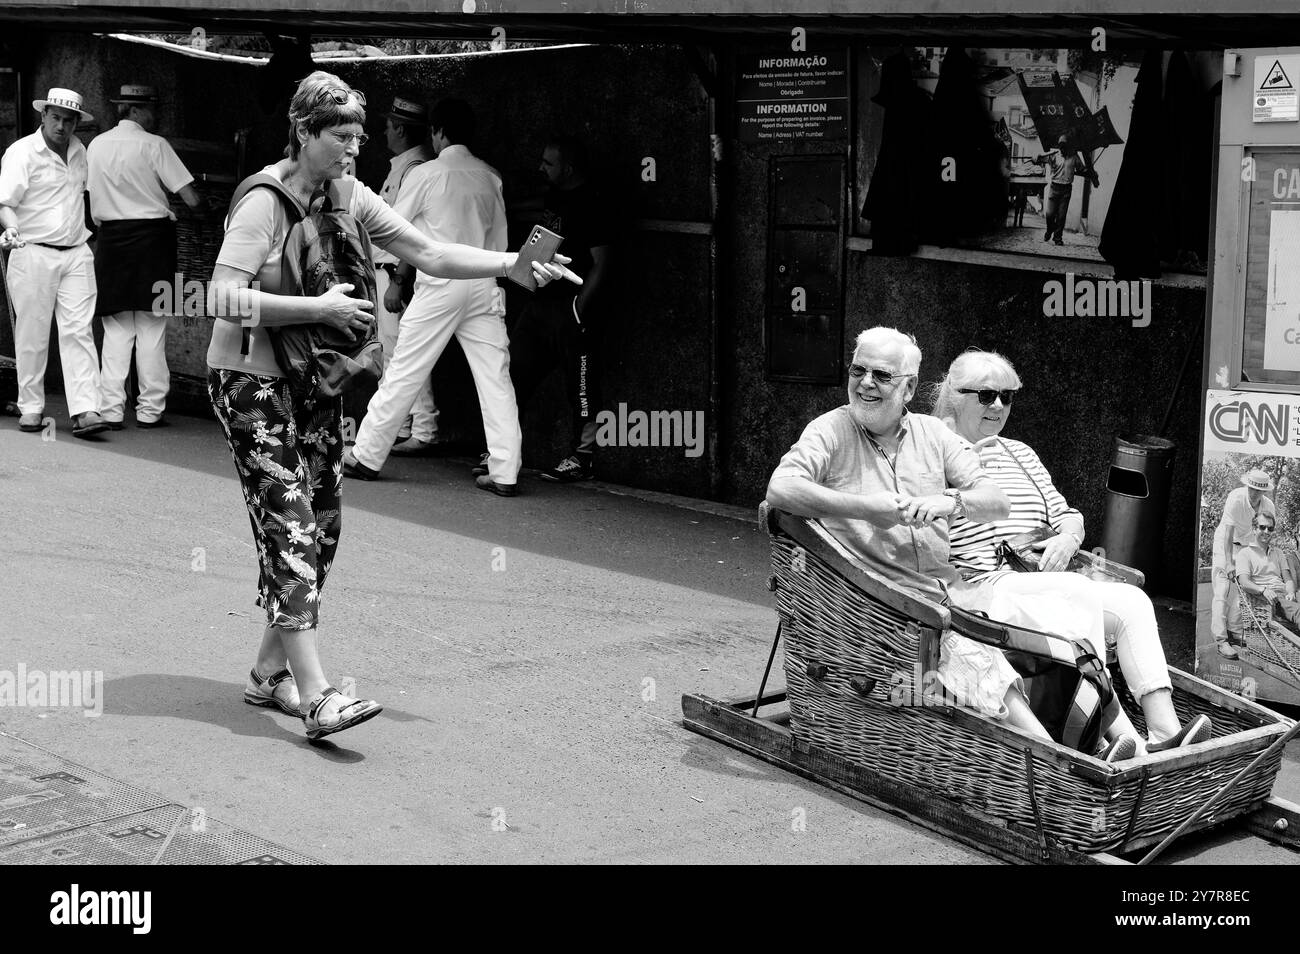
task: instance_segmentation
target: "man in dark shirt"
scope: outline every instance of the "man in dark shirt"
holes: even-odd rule
[[[1051,241],[1056,245],[1064,245],[1063,233],[1072,194],[1073,179],[1080,175],[1086,177],[1096,189],[1100,185],[1096,174],[1082,158],[1068,133],[1060,135],[1057,148],[1041,154],[1030,161],[1036,165],[1045,165],[1049,166],[1050,180],[1047,186],[1044,214],[1046,224],[1045,241]]]
[[[568,136],[554,136],[545,147],[541,167],[549,183],[541,224],[565,238],[561,251],[573,259],[569,267],[585,280],[576,290],[545,287],[534,293],[515,328],[510,347],[511,374],[520,410],[556,366],[563,368],[567,395],[574,412],[574,435],[571,454],[542,476],[557,483],[591,479],[598,409],[599,337],[603,324],[614,230],[604,200],[588,176],[586,153],[580,141]]]

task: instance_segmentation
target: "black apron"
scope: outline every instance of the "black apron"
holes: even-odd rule
[[[124,311],[152,311],[160,293],[154,286],[159,281],[167,282],[167,290],[163,295],[169,312],[173,298],[171,286],[175,279],[177,256],[175,223],[169,218],[156,219],[104,221],[98,229],[95,256],[95,276],[98,289],[96,315],[109,315]]]

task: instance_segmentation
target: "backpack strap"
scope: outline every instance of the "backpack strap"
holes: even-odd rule
[[[267,188],[281,198],[282,206],[292,226],[304,219],[306,212],[298,200],[279,179],[267,173],[259,172],[244,179],[236,188],[232,196],[227,216],[227,222],[235,209],[248,193],[257,188]],[[250,347],[251,329],[246,327],[241,330],[241,356],[248,356]]]
[[[1021,652],[1076,669],[1080,676],[1063,731],[1062,744],[1076,749],[1089,724],[1100,713],[1102,731],[1110,725],[1120,712],[1119,702],[1107,674],[1104,660],[1099,659],[1090,647],[1071,639],[998,621],[948,605],[953,630],[976,641],[1007,650]]]

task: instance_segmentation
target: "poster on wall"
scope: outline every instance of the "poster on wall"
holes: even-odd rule
[[[1196,675],[1208,681],[1252,699],[1300,705],[1300,396],[1211,390],[1207,395],[1198,543],[1198,569],[1196,599]]]
[[[933,244],[1114,263],[1125,243],[1102,254],[1102,235],[1113,210],[1120,228],[1149,231],[1152,256],[1176,270],[1204,274],[1208,202],[1199,183],[1207,176],[1213,129],[1210,89],[1222,70],[1199,55],[1083,50],[914,47],[876,57],[860,73],[869,77],[860,100],[868,114],[859,125],[860,183],[861,233],[888,248]],[[1121,187],[1120,173],[1136,129],[1140,156]],[[1195,159],[1171,163],[1171,153],[1204,158],[1204,170]]]

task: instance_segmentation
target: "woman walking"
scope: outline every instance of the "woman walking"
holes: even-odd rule
[[[260,289],[280,289],[281,250],[291,223],[282,198],[268,188],[254,188],[232,208],[209,291],[209,314],[217,315],[207,356],[209,396],[232,452],[256,542],[260,571],[258,604],[267,612],[267,624],[244,693],[245,702],[303,717],[308,738],[314,740],[364,722],[382,711],[379,703],[345,696],[329,683],[319,658],[316,632],[321,591],[330,570],[341,531],[342,443],[341,398],[291,392],[264,328],[316,322],[362,335],[374,319],[372,302],[350,298],[351,285],[338,285],[319,297],[274,294]],[[305,212],[328,181],[344,176],[365,142],[365,97],[334,75],[318,70],[301,81],[289,107],[289,140],[286,158],[261,170],[281,181]],[[505,276],[517,255],[434,242],[419,232],[358,181],[351,190],[351,212],[378,245],[431,276],[458,279]],[[561,277],[580,282],[560,257],[532,267],[540,285]]]

